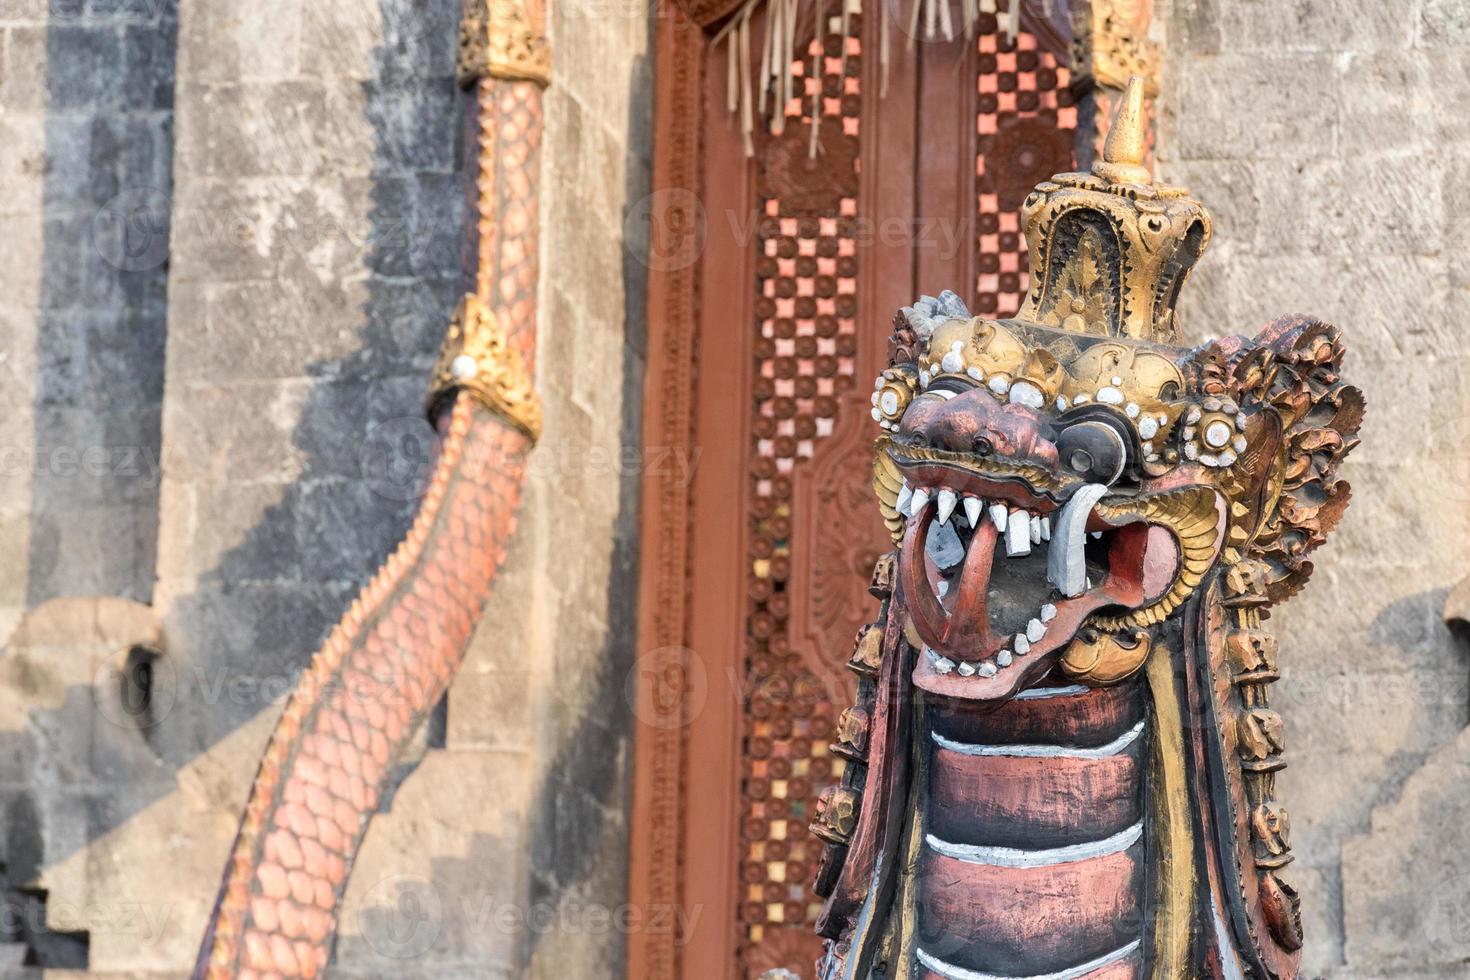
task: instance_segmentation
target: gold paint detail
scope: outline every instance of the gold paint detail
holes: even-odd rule
[[[1155,645],[1146,662],[1146,673],[1156,721],[1152,746],[1158,779],[1151,781],[1150,790],[1152,816],[1160,843],[1155,900],[1157,912],[1153,918],[1153,980],[1177,980],[1189,976],[1190,931],[1194,920],[1193,899],[1196,889],[1196,854],[1188,796],[1182,714],[1175,685],[1171,653],[1166,644]]]
[[[897,502],[903,483],[903,478],[896,463],[890,454],[880,450],[874,455],[873,474],[873,487],[878,500],[880,512],[885,525],[895,543],[901,543],[905,531],[906,521],[898,511]]]
[[[856,828],[861,802],[861,791],[853,787],[839,785],[829,787],[823,791],[816,804],[816,812],[810,827],[811,832],[825,842],[842,845],[849,844]]]
[[[912,364],[904,363],[887,368],[877,379],[871,401],[873,408],[873,417],[885,428],[891,429],[896,427],[914,396],[919,383],[916,369]]]
[[[906,616],[902,625],[904,638],[909,646],[914,649],[922,649],[925,645],[924,641],[918,632],[911,616]]]
[[[1174,305],[1181,284],[1209,243],[1213,224],[1206,209],[1182,189],[1156,182],[1142,162],[1144,134],[1143,81],[1135,76],[1128,84],[1109,132],[1104,158],[1094,164],[1091,173],[1061,173],[1038,185],[1021,207],[1030,263],[1031,289],[1017,318],[1072,332],[1173,344],[1179,337]]]
[[[859,629],[853,653],[848,662],[849,669],[862,677],[877,677],[882,659],[883,628],[878,624],[869,624]]]
[[[460,85],[467,88],[483,77],[531,81],[546,87],[550,79],[550,47],[547,39],[545,0],[467,0],[461,21],[456,71]]]
[[[1097,85],[1113,89],[1123,89],[1133,75],[1141,78],[1145,94],[1151,99],[1157,97],[1163,60],[1161,47],[1147,37],[1152,16],[1153,0],[1073,0],[1073,19],[1072,66],[1076,77],[1092,79]]]
[[[1079,300],[1074,331],[1039,328],[1016,320],[996,321],[981,317],[948,320],[935,327],[916,364],[932,380],[946,375],[967,378],[1003,402],[1012,398],[1012,390],[1022,381],[1034,389],[1041,405],[1055,405],[1060,411],[1090,403],[1112,404],[1148,447],[1140,461],[1146,472],[1162,471],[1179,456],[1168,446],[1181,415],[1190,407],[1183,398],[1188,382],[1176,359],[1178,353],[1123,340],[1100,339],[1079,345],[1073,333],[1090,333],[1087,323],[1105,323],[1109,301],[1104,293],[1092,293],[1093,300]],[[900,419],[883,416],[879,425],[897,431]]]
[[[1064,652],[1059,662],[1060,668],[1068,677],[1091,686],[1106,686],[1118,683],[1134,675],[1144,664],[1152,646],[1152,637],[1146,630],[1136,629],[1123,638],[1111,634],[1088,631],[1073,639]]]
[[[882,600],[891,596],[894,590],[897,572],[897,552],[893,551],[880,556],[875,562],[870,578],[868,591],[873,598]]]
[[[1146,131],[1147,123],[1144,104],[1144,86],[1140,77],[1135,75],[1128,83],[1104,143],[1103,162],[1094,166],[1094,173],[1115,184],[1149,184],[1153,176],[1144,164],[1146,156]]]
[[[913,980],[915,972],[915,958],[912,951],[919,934],[918,891],[918,866],[923,838],[923,811],[919,806],[909,807],[903,848],[904,864],[898,883],[899,892],[895,901],[899,914],[896,918],[896,932],[905,939],[904,948],[893,950],[888,961],[894,967],[893,980]],[[929,784],[929,753],[920,750],[920,740],[914,740],[912,754],[914,776],[910,784],[916,797],[918,793],[917,787]]]
[[[542,408],[531,378],[519,353],[509,342],[505,331],[487,303],[475,294],[466,294],[454,314],[433,373],[427,404],[430,411],[451,392],[461,389],[468,391],[490,410],[527,435],[535,443],[542,431]]]
[[[1299,894],[1278,873],[1292,861],[1289,812],[1275,798],[1275,773],[1285,766],[1284,720],[1269,704],[1269,687],[1280,677],[1276,637],[1260,628],[1269,572],[1261,560],[1248,560],[1233,569],[1223,579],[1223,602],[1234,614],[1233,628],[1223,629],[1222,663],[1237,693],[1227,704],[1229,723],[1224,730],[1234,729],[1236,762],[1248,812],[1246,816],[1261,916],[1275,943],[1288,952],[1297,952],[1304,944]]]
[[[870,710],[865,706],[858,703],[842,711],[835,728],[835,740],[830,746],[832,753],[856,762],[866,762],[867,757],[871,723]]]

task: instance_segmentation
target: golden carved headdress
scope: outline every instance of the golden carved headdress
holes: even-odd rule
[[[946,374],[965,375],[1006,401],[1063,412],[1090,402],[1114,406],[1136,427],[1143,469],[1156,473],[1180,459],[1167,439],[1179,423],[1185,380],[1175,353],[1152,345],[1179,345],[1175,306],[1182,283],[1209,243],[1213,223],[1203,206],[1183,189],[1155,181],[1145,164],[1144,83],[1135,75],[1130,81],[1111,124],[1101,159],[1086,173],[1061,173],[1038,185],[1022,206],[1030,263],[1030,288],[1020,312],[1007,321],[970,316],[957,295],[923,300],[902,312],[914,335],[911,350],[901,341],[890,366],[875,382],[872,414],[884,430],[895,431],[910,400]],[[1196,458],[1230,465],[1240,450],[1233,430],[1221,445],[1208,447]],[[1078,340],[1034,335],[1035,327],[1079,336]]]
[[[1022,216],[1029,254],[1031,288],[1017,319],[1068,331],[1172,344],[1178,339],[1174,308],[1180,286],[1210,241],[1212,222],[1204,207],[1183,189],[1155,181],[1145,165],[1144,83],[1133,76],[1106,139],[1103,156],[1088,173],[1062,173],[1038,185],[1023,205]]]

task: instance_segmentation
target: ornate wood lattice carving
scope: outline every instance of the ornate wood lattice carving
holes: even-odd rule
[[[650,277],[649,445],[691,448],[690,415],[697,427],[728,411],[750,432],[719,453],[747,470],[745,500],[734,513],[690,496],[686,485],[651,474],[644,494],[659,516],[647,525],[640,663],[679,675],[679,656],[704,657],[738,683],[740,743],[726,751],[705,713],[686,705],[686,728],[642,700],[675,689],[641,690],[633,900],[637,905],[701,904],[700,925],[689,934],[637,936],[630,943],[629,976],[661,980],[715,970],[746,977],[779,967],[806,976],[818,952],[811,885],[821,849],[806,833],[820,787],[839,778],[843,762],[829,750],[851,678],[840,668],[872,598],[865,593],[872,556],[891,546],[871,505],[870,382],[884,360],[883,337],[905,276],[920,274],[913,259],[934,240],[894,244],[883,230],[916,216],[915,238],[932,233],[932,221],[955,219],[961,228],[963,279],[983,292],[975,254],[1007,252],[1008,271],[1025,269],[1019,233],[1000,244],[1000,214],[1017,211],[1025,191],[981,190],[987,175],[1013,170],[1020,159],[1041,176],[1070,166],[1075,118],[1056,42],[1023,32],[1013,46],[993,15],[982,15],[979,39],[893,50],[889,95],[878,99],[877,23],[854,18],[845,40],[833,5],[820,44],[803,49],[781,136],[761,135],[748,176],[736,176],[731,122],[724,112],[727,64],[708,21],[703,36],[676,10],[660,25],[658,189],[693,189],[709,210],[710,248],[728,231],[751,251],[720,245],[718,269],[749,261],[752,271],[722,276],[687,268],[659,266]],[[961,140],[954,182],[923,203],[899,185],[912,182],[915,154],[955,153],[955,128],[973,126],[976,141]],[[703,384],[724,362],[698,352],[725,345],[720,332],[743,328],[750,355],[739,357],[743,378],[725,399],[706,399]],[[710,829],[693,784],[718,787],[726,765],[739,777],[738,826]],[[702,550],[691,573],[691,532],[745,514],[746,540],[719,556]],[[948,88],[943,113],[922,97],[925,58],[960,69],[964,93]],[[727,606],[711,612],[700,582],[727,581],[725,569],[745,587],[744,609],[727,609],[733,629],[720,634]],[[728,848],[737,834],[733,884],[706,884],[710,851]],[[1014,310],[1025,287],[1024,272],[1002,301],[998,267],[991,270],[996,305]],[[813,95],[823,116],[817,158],[808,153]],[[740,315],[728,316],[726,286],[742,291]],[[995,225],[976,229],[990,193]],[[715,913],[707,903],[727,894],[739,902]],[[738,209],[730,222],[710,201]],[[1013,158],[986,170],[985,159]],[[728,193],[699,188],[711,180]]]
[[[981,17],[978,45],[977,153],[976,157],[978,232],[976,313],[1007,316],[1018,310],[1028,288],[1026,245],[1021,233],[1020,206],[1034,186],[1052,174],[1071,167],[1078,117],[1069,89],[1070,72],[1054,53],[1042,49],[1036,35],[1022,30],[1012,46],[997,32],[994,14]]]
[[[844,38],[837,20],[793,67],[800,97],[788,102],[783,134],[768,136],[759,154],[760,224],[757,231],[756,330],[751,406],[754,413],[749,460],[750,496],[745,669],[747,697],[743,774],[740,927],[747,970],[756,975],[771,966],[814,960],[819,948],[811,929],[819,906],[808,886],[820,849],[800,831],[811,815],[819,786],[842,771],[827,749],[835,718],[831,685],[793,645],[791,604],[794,500],[799,470],[810,464],[817,446],[831,437],[844,397],[854,386],[857,351],[858,187],[857,176],[862,58],[858,18]],[[822,115],[821,152],[814,160],[807,152],[814,96]],[[841,550],[845,534],[822,541]]]
[[[824,773],[839,777],[842,763],[827,752],[837,709],[850,695],[841,657],[867,616],[866,577],[876,557],[891,547],[881,523],[865,504],[871,500],[867,384],[857,385],[880,365],[858,364],[856,251],[863,246],[856,166],[860,141],[861,24],[853,21],[844,59],[840,36],[830,31],[822,40],[820,80],[812,75],[810,57],[794,65],[804,98],[790,102],[782,136],[768,137],[758,154],[763,223],[758,240],[759,336],[756,343],[747,632],[747,737],[743,759],[741,923],[745,968],[751,976],[773,966],[803,967],[812,960],[811,924],[819,910],[809,886],[819,851],[791,833],[802,819],[811,820]],[[1067,69],[1027,31],[1007,42],[994,15],[985,15],[971,63],[978,95],[976,180],[982,296],[1012,311],[1024,295],[1025,244],[1020,235],[1019,208],[1031,185],[1071,163],[1077,111],[1070,104]],[[812,96],[820,85],[823,115],[820,152],[814,161],[807,151]]]

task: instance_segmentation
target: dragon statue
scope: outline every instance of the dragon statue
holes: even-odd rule
[[[1180,347],[1175,298],[1211,238],[1211,217],[1185,190],[1156,182],[1144,164],[1142,85],[1135,77],[1120,100],[1101,158],[1088,173],[1063,173],[1038,185],[1022,207],[1032,287],[1015,319],[972,317],[953,293],[921,300],[895,318],[888,363],[874,390],[876,497],[897,549],[877,563],[871,590],[882,602],[877,621],[861,631],[849,665],[858,676],[857,702],[841,716],[834,752],[848,761],[841,782],[822,795],[812,829],[826,844],[815,887],[825,901],[817,928],[828,943],[817,973],[825,980],[1073,980],[1295,978],[1303,940],[1298,895],[1287,882],[1289,817],[1274,795],[1284,728],[1267,695],[1278,674],[1276,641],[1260,627],[1270,605],[1296,594],[1313,570],[1308,556],[1337,524],[1349,499],[1338,465],[1355,445],[1364,399],[1338,376],[1343,353],[1336,328],[1306,316],[1280,318],[1252,339],[1230,336],[1191,350]]]

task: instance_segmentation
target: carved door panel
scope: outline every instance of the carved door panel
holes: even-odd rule
[[[1012,41],[994,15],[982,15],[975,39],[909,45],[894,16],[885,80],[875,3],[866,16],[831,17],[792,68],[795,84],[780,135],[758,130],[748,158],[738,123],[727,115],[728,48],[709,48],[703,79],[703,249],[698,276],[696,384],[692,441],[700,456],[689,495],[687,660],[679,675],[688,708],[682,730],[679,835],[662,853],[678,855],[681,927],[675,976],[734,979],[782,966],[809,978],[820,947],[812,928],[820,905],[809,886],[821,848],[806,830],[818,793],[841,772],[828,747],[838,712],[851,700],[846,665],[856,632],[875,612],[866,588],[874,560],[891,547],[871,494],[872,381],[886,361],[886,341],[894,312],[922,293],[955,287],[976,313],[1011,315],[1027,290],[1018,208],[1037,180],[1070,167],[1076,118],[1059,42],[1024,29]],[[822,115],[812,158],[813,105]]]

